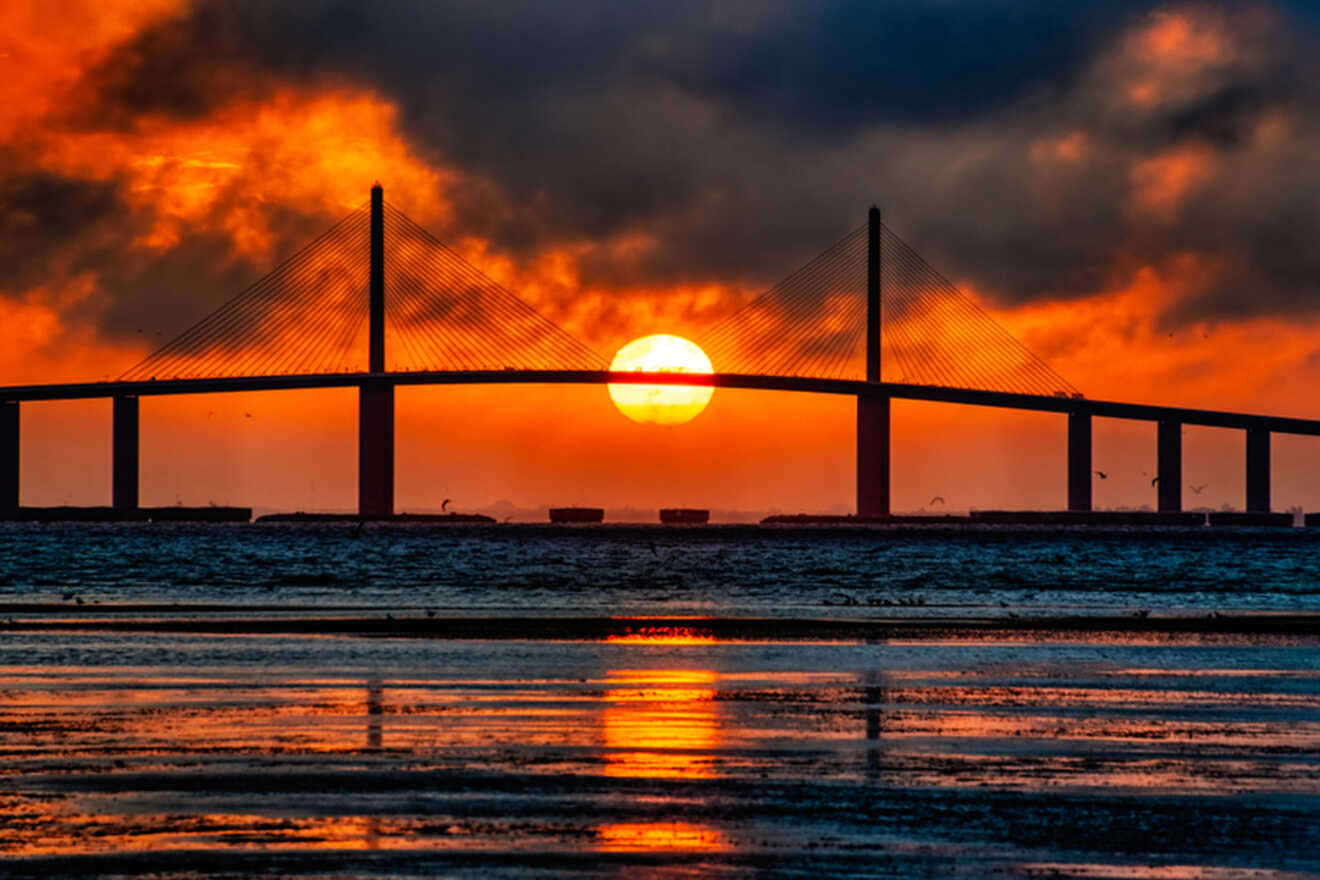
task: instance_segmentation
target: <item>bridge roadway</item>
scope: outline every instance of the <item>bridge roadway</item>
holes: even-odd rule
[[[0,508],[19,507],[19,406],[21,402],[109,398],[114,401],[112,495],[115,508],[138,507],[138,401],[143,396],[359,387],[359,506],[363,515],[383,516],[393,512],[393,391],[397,386],[500,384],[662,384],[855,396],[858,407],[858,514],[867,518],[889,514],[889,450],[890,400],[902,399],[1058,413],[1068,415],[1068,509],[1090,511],[1092,498],[1092,416],[1157,422],[1158,507],[1162,512],[1182,509],[1182,425],[1194,425],[1246,431],[1246,509],[1257,513],[1270,510],[1270,434],[1320,435],[1320,420],[1097,400],[1079,397],[1035,395],[897,383],[765,375],[622,372],[583,370],[505,370],[485,371],[385,372],[117,381],[0,387]]]
[[[1108,401],[1085,398],[1034,395],[898,383],[766,375],[621,372],[580,370],[500,370],[476,371],[353,373],[94,382],[0,387],[0,401],[42,401],[111,398],[119,396],[149,396],[373,386],[489,384],[663,384],[860,396],[871,396],[1148,421],[1315,436],[1320,436],[1320,420]]]

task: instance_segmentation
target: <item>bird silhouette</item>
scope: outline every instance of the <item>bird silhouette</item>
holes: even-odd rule
[[[451,499],[447,498],[442,501],[442,512],[445,512],[447,509],[447,505],[450,503]]]
[[[929,503],[933,506],[936,503],[945,504],[945,499],[941,496],[934,496]]]
[[[1104,480],[1108,478],[1108,474],[1102,471],[1096,470],[1095,472],[1099,477],[1100,479]]]
[[[1156,475],[1151,481],[1151,485],[1152,487],[1156,485],[1159,481],[1160,477]]]
[[[1199,486],[1189,486],[1195,494],[1200,495],[1207,486],[1209,484],[1203,484]]]

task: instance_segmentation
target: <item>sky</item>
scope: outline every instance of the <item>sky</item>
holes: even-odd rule
[[[101,2],[13,0],[0,7],[0,71],[9,85],[0,112],[0,383],[112,379],[240,291],[364,201],[377,180],[390,203],[605,358],[633,338],[657,332],[695,337],[863,223],[870,203],[882,205],[886,224],[1087,397],[1319,417],[1320,343],[1320,15],[1310,3],[760,2],[634,4],[501,2]],[[718,390],[706,412],[684,426],[637,425],[618,414],[603,387],[409,389],[398,392],[398,508],[582,503],[613,507],[696,506],[747,512],[851,509],[855,412],[850,399]],[[352,509],[356,493],[356,398],[351,390],[151,399],[142,404],[142,503],[231,503],[283,509]],[[894,404],[894,509],[915,511],[941,495],[950,509],[1065,505],[1063,417],[903,402]],[[109,403],[24,404],[23,502],[100,504],[109,498]],[[1154,425],[1096,421],[1097,506],[1153,505]],[[1187,429],[1185,503],[1242,506],[1244,441],[1237,431]],[[1320,441],[1276,437],[1274,507],[1320,509]]]

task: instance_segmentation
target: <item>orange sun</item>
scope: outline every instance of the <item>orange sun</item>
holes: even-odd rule
[[[611,383],[608,387],[613,402],[625,416],[637,422],[667,425],[680,424],[695,418],[707,405],[713,394],[713,388],[705,386],[651,385]],[[697,345],[680,337],[664,334],[656,334],[634,340],[620,349],[612,361],[610,369],[616,372],[668,372],[713,373],[713,368],[709,359]]]

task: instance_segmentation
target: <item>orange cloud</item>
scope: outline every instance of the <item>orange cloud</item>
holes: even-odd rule
[[[1165,63],[1175,63],[1185,65],[1207,65],[1225,60],[1230,54],[1229,43],[1218,22],[1205,17],[1196,16],[1188,10],[1165,10],[1155,14],[1150,24],[1136,36],[1136,42],[1144,56]]]
[[[1202,146],[1183,146],[1155,157],[1138,162],[1131,171],[1132,196],[1132,208],[1136,213],[1165,222],[1175,219],[1186,198],[1216,175],[1218,163],[1214,154]]]
[[[1121,48],[1110,69],[1115,79],[1118,95],[1130,104],[1147,111],[1164,102],[1182,100],[1201,91],[1233,63],[1242,60],[1248,55],[1240,32],[1261,26],[1260,15],[1243,12],[1235,16],[1231,25],[1221,12],[1203,7],[1183,7],[1156,11],[1142,26],[1135,28],[1121,44]]]
[[[1040,139],[1033,143],[1031,149],[1031,159],[1037,163],[1047,163],[1052,162],[1075,163],[1085,160],[1090,154],[1092,149],[1091,138],[1086,131],[1076,130],[1060,136]]]
[[[13,0],[0,5],[0,76],[6,84],[6,99],[0,106],[0,141],[8,141],[56,109],[85,72],[109,50],[148,24],[182,8],[181,0],[136,0],[132,3],[107,3],[94,0],[63,0],[57,4],[39,0]]]
[[[91,325],[84,321],[70,320],[70,316],[89,309],[95,311],[96,281],[91,274],[82,274],[60,285],[43,287],[28,291],[19,299],[0,297],[0,372],[4,384],[45,383],[115,378],[126,362],[141,355],[142,348],[111,343],[100,339]]]
[[[1279,376],[1300,376],[1316,368],[1310,365],[1320,333],[1320,322],[1271,317],[1232,322],[1204,321],[1169,330],[1159,326],[1158,316],[1180,305],[1188,295],[1220,278],[1225,268],[1218,261],[1195,254],[1181,254],[1138,270],[1125,287],[1079,301],[1038,303],[995,315],[1006,327],[1092,398],[1126,400],[1196,407],[1261,411],[1267,399],[1276,411],[1314,418],[1314,410],[1307,398],[1288,392],[1298,384],[1279,382]]]
[[[450,211],[443,195],[452,175],[418,157],[398,129],[394,105],[368,91],[341,86],[312,91],[289,87],[261,100],[245,100],[224,106],[206,118],[182,121],[159,117],[141,118],[131,131],[53,131],[44,136],[38,161],[44,170],[89,179],[126,180],[125,199],[152,218],[134,242],[144,248],[162,251],[202,232],[221,232],[231,237],[236,251],[259,264],[273,262],[272,206],[336,220],[365,201],[371,184],[378,179],[408,202],[410,210],[432,222],[444,221]]]

